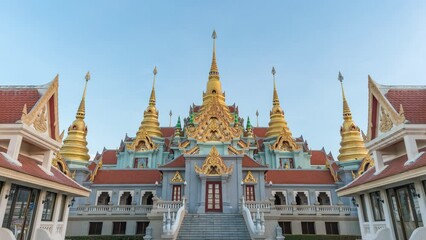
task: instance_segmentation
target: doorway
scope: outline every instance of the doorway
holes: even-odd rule
[[[222,193],[221,182],[217,181],[207,181],[206,184],[206,200],[205,211],[208,212],[222,212]]]
[[[12,184],[8,198],[7,203],[7,210],[5,214],[4,219],[2,226],[11,230],[14,234],[17,240],[29,240],[31,236],[33,220],[35,215],[39,190],[18,185]]]
[[[389,200],[389,204],[392,212],[395,234],[398,240],[408,240],[415,229],[422,226],[420,211],[418,203],[418,199],[414,197],[411,189],[415,187],[411,185],[405,185],[397,188],[387,189],[387,192]]]

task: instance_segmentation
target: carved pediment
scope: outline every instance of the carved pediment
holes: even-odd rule
[[[253,175],[251,171],[248,171],[247,175],[246,176],[243,181],[245,183],[256,183],[257,181]]]
[[[194,123],[186,127],[186,133],[189,138],[193,138],[199,141],[204,142],[213,141],[228,142],[235,138],[240,137],[243,131],[240,127],[230,125],[233,123],[234,118],[226,105],[220,103],[215,96],[207,105],[202,106],[199,112],[194,118]]]
[[[206,158],[201,168],[199,168],[195,163],[195,171],[199,174],[211,175],[215,176],[222,175],[226,175],[232,173],[233,169],[233,164],[229,167],[225,164],[223,160],[220,156],[218,150],[213,146],[209,154]]]
[[[175,175],[174,176],[171,180],[172,183],[179,183],[184,182],[184,180],[179,172],[180,171],[176,171]]]
[[[387,132],[393,127],[393,123],[389,115],[383,107],[381,107],[380,124],[379,128],[382,133]]]
[[[142,128],[137,134],[136,138],[134,139],[132,143],[126,145],[127,149],[129,150],[141,152],[142,151],[154,150],[158,148],[158,147],[152,140],[150,136],[149,136],[144,128]]]
[[[354,172],[353,177],[354,179],[360,176],[369,169],[369,168],[374,167],[374,161],[370,156],[368,153],[367,155],[362,161],[358,171],[356,174]]]
[[[296,143],[292,137],[284,131],[281,134],[271,146],[270,144],[270,148],[271,150],[286,151],[292,151],[297,150],[300,148]]]
[[[75,177],[72,177],[72,174],[69,169],[68,166],[62,157],[62,156],[59,150],[55,154],[54,158],[52,159],[52,163],[53,167],[57,168],[58,170],[62,172],[66,175],[73,178]]]

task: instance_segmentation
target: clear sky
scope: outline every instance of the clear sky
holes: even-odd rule
[[[342,122],[342,99],[337,74],[342,70],[347,97],[356,123],[365,131],[367,124],[367,77],[369,73],[380,84],[415,85],[426,84],[426,1],[340,1],[218,1],[28,1],[4,1],[0,1],[0,85],[24,85],[48,83],[59,73],[60,78],[59,101],[60,129],[66,129],[73,121],[83,90],[85,73],[90,70],[92,78],[89,83],[86,104],[89,148],[92,155],[104,148],[117,148],[124,135],[134,136],[138,129],[148,102],[154,65],[158,67],[156,94],[161,126],[169,126],[169,110],[173,111],[173,126],[178,116],[187,117],[191,103],[200,104],[206,85],[211,60],[212,48],[211,32],[217,30],[217,55],[222,84],[228,104],[237,103],[242,117],[250,116],[252,123],[256,124],[255,111],[259,110],[259,125],[267,127],[272,101],[272,84],[271,67],[275,65],[278,94],[293,136],[303,135],[313,150],[323,147],[337,156],[340,139],[339,129]]]

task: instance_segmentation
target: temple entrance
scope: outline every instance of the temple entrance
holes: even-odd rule
[[[419,206],[417,198],[413,196],[414,186],[407,185],[405,186],[399,187],[387,190],[391,208],[395,230],[396,235],[397,239],[402,240],[408,240],[415,229],[424,225],[421,221],[421,218]]]
[[[206,200],[205,211],[208,212],[221,212],[222,210],[222,195],[221,182],[215,181],[207,181],[206,184]]]

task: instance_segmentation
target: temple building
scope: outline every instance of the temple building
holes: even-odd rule
[[[61,160],[59,150],[62,145],[62,134],[59,134],[58,101],[58,75],[54,80],[44,85],[30,86],[0,86],[0,221],[2,225],[0,229],[0,240],[28,240],[32,239],[43,240],[53,240],[64,239],[68,221],[69,208],[73,205],[75,197],[89,197],[90,190],[80,185],[75,181],[65,162]]]
[[[426,127],[426,86],[390,86],[377,84],[370,76],[368,80],[369,95],[368,118],[369,127],[366,139],[366,146],[370,154],[362,160],[360,170],[354,173],[355,180],[337,191],[339,196],[352,196],[354,202],[358,207],[359,224],[363,239],[418,240],[425,239],[426,231],[424,224],[426,220]]]
[[[78,198],[71,208],[67,236],[108,235],[142,235],[147,239],[279,239],[290,234],[319,234],[360,235],[356,208],[349,197],[338,197],[335,191],[352,180],[352,172],[358,169],[367,152],[359,129],[352,120],[349,108],[344,96],[344,123],[341,130],[342,146],[338,161],[323,149],[312,151],[303,137],[294,137],[287,122],[275,83],[276,70],[272,68],[272,102],[268,127],[254,127],[248,119],[241,118],[237,105],[227,105],[216,57],[216,32],[213,36],[213,55],[206,88],[200,105],[191,105],[188,117],[179,118],[175,127],[160,127],[155,85],[158,73],[155,67],[153,74],[153,83],[148,104],[139,128],[135,128],[135,136],[125,136],[116,149],[104,149],[89,162],[86,137],[87,127],[84,121],[84,96],[75,120],[68,130],[68,135],[61,150],[62,157],[79,182],[92,191],[88,198]]]

